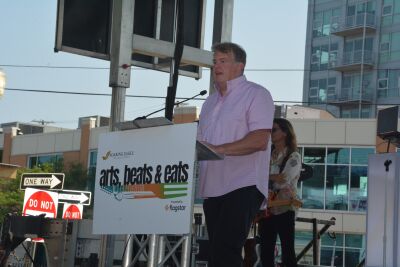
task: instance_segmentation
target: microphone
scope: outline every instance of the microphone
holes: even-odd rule
[[[193,99],[198,96],[202,96],[206,94],[207,94],[207,90],[203,90],[198,94],[196,94],[196,95],[189,98],[183,100],[179,102],[174,103],[174,106],[178,105],[185,102]],[[149,116],[166,109],[166,107],[160,109],[150,113],[144,116],[141,116],[134,119],[135,120],[140,120],[145,119]]]

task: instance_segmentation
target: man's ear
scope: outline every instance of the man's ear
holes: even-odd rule
[[[241,62],[240,63],[240,67],[242,75],[244,72],[245,65]]]

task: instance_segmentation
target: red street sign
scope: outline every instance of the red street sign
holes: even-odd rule
[[[83,205],[79,204],[64,204],[64,206],[63,219],[74,220],[78,220],[82,219],[82,215]]]
[[[23,211],[24,216],[28,215],[37,216],[41,214],[46,214],[46,217],[52,218],[56,218],[57,214],[57,206],[58,204],[57,193],[27,188],[25,192],[24,204]]]

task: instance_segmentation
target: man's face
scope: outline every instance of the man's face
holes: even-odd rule
[[[234,56],[232,52],[226,53],[224,53],[217,51],[214,53],[213,66],[213,70],[214,82],[219,83],[225,83],[230,80],[234,79],[242,75],[244,67],[244,64],[239,62],[235,62]]]

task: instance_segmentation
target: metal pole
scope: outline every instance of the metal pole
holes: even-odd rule
[[[110,131],[116,131],[118,128],[115,126],[119,123],[124,121],[125,103],[126,87],[116,86],[112,88],[112,99],[111,110],[110,127]]]
[[[191,244],[191,232],[184,237],[183,245],[182,243],[181,261],[181,267],[190,267],[190,262]]]
[[[99,266],[104,267],[109,266],[113,266],[113,257],[114,251],[115,237],[112,235],[103,235],[101,236],[100,245]]]
[[[233,16],[234,0],[215,0],[214,11],[213,35],[212,44],[224,42],[231,42],[232,38]],[[214,86],[214,82],[213,77],[211,72],[210,77],[209,94],[211,94],[215,91]]]
[[[174,5],[173,24],[173,28],[172,41],[175,45],[176,42],[177,36],[177,8],[178,8],[177,4],[177,0],[174,1]],[[174,68],[175,62],[174,56],[173,58],[172,56],[170,64],[169,81],[169,86],[173,86],[173,74],[175,70]],[[177,71],[179,71],[178,69]]]
[[[112,88],[111,118],[110,119],[110,131],[116,131],[116,123],[123,122],[124,120],[125,101],[126,87],[116,86]],[[101,237],[100,250],[100,257],[99,262],[100,266],[113,266],[114,251],[115,239],[115,235],[104,235]]]
[[[360,89],[359,96],[359,118],[361,118],[362,108],[362,94],[363,84],[364,66],[364,59],[365,47],[366,29],[366,18],[367,14],[366,10],[365,10],[363,22],[363,36],[362,49],[361,60],[360,79],[360,86],[359,91]]]
[[[148,258],[147,267],[156,267],[158,262],[157,261],[158,257],[158,252],[157,252],[159,245],[159,235],[153,234],[150,235],[149,251]]]
[[[134,0],[121,0],[119,1],[112,1],[112,18],[111,33],[110,56],[110,71],[109,86],[112,87],[112,95],[110,121],[110,131],[116,131],[117,129],[116,124],[124,121],[125,103],[126,88],[130,87],[131,61],[133,33]],[[104,235],[101,237],[99,266],[104,267],[113,266],[114,251],[115,239],[115,235]]]
[[[133,235],[126,235],[125,241],[126,245],[123,257],[122,267],[128,267],[130,262],[132,258],[133,250],[133,243],[134,245]]]
[[[159,238],[159,243],[158,254],[158,258],[157,263],[163,262],[162,261],[165,255],[165,245],[166,239],[167,237],[163,235],[160,235]]]
[[[317,219],[313,218],[312,220],[313,236],[313,265],[319,265],[318,262],[319,255],[318,250],[318,236],[317,223]]]

